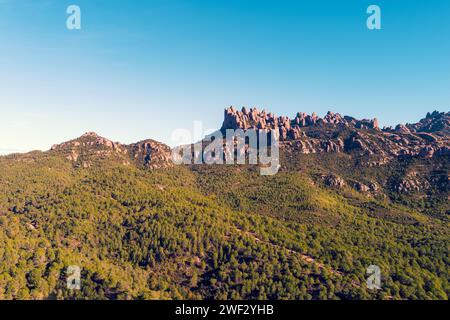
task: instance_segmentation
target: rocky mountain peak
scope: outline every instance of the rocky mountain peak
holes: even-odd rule
[[[367,120],[367,119],[360,120],[347,116],[342,116],[338,113],[334,113],[330,110],[322,119],[314,112],[310,115],[299,111],[293,119],[285,116],[278,117],[271,113],[266,112],[265,110],[259,111],[256,107],[248,109],[244,107],[239,111],[233,107],[225,108],[222,130],[229,129],[241,129],[245,130],[250,129],[260,129],[264,130],[273,129],[279,131],[280,140],[299,139],[302,135],[302,128],[318,126],[340,126],[364,129],[370,129],[379,130],[378,119]]]
[[[67,159],[73,162],[75,166],[90,167],[96,161],[104,159],[113,159],[129,166],[131,163],[151,169],[162,168],[171,166],[171,151],[169,147],[162,143],[149,139],[127,145],[112,141],[99,135],[94,132],[87,132],[78,138],[52,146],[50,152],[62,154]]]
[[[438,112],[428,113],[426,117],[416,124],[398,125],[395,129],[387,128],[380,130],[377,118],[359,120],[350,116],[346,116],[330,111],[322,118],[315,113],[310,115],[299,111],[293,119],[286,116],[277,116],[264,110],[260,111],[256,108],[243,108],[239,111],[232,106],[224,110],[224,119],[221,130],[238,129],[275,130],[278,134],[281,143],[281,147],[293,153],[318,153],[341,152],[350,153],[360,156],[365,156],[367,165],[381,165],[397,157],[421,157],[428,158],[450,154],[449,128],[450,118],[449,113]]]
[[[126,148],[119,143],[115,142],[101,136],[94,132],[87,132],[78,138],[59,144],[53,145],[50,151],[62,154],[69,160],[84,167],[89,167],[93,161],[100,159],[109,158],[113,156],[120,159],[122,155],[126,155],[128,151]]]
[[[101,136],[94,132],[87,132],[78,138],[65,142],[58,144],[52,146],[51,150],[65,150],[69,149],[73,150],[83,148],[87,149],[92,148],[103,148],[112,149],[116,151],[121,152],[121,147],[120,143],[114,142],[108,139]]]
[[[435,111],[431,113],[427,113],[426,117],[422,119],[417,123],[411,124],[406,124],[406,127],[411,131],[416,132],[441,133],[446,135],[450,134],[450,112],[443,112]]]
[[[103,138],[95,132],[87,132],[83,134],[80,138],[92,137],[93,138]]]

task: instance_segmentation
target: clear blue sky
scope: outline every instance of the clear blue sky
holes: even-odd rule
[[[331,110],[361,118],[378,117],[382,125],[416,121],[432,110],[449,111],[450,102],[450,0],[388,0],[348,0],[342,1],[302,0],[128,0],[0,0],[0,152],[15,150],[48,149],[52,144],[76,137],[87,131],[94,131],[113,140],[127,143],[146,138],[153,138],[170,144],[171,132],[177,128],[191,128],[193,120],[202,120],[207,128],[220,128],[224,108],[228,106],[257,106],[281,115],[293,116],[297,111],[317,112],[320,116]],[[82,30],[72,32],[66,28],[66,7],[71,4],[79,5],[82,12]],[[366,28],[366,9],[371,4],[380,5],[382,12],[382,30],[372,31]]]

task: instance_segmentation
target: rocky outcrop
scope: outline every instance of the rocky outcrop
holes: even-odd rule
[[[120,144],[107,139],[100,136],[94,132],[87,132],[80,137],[76,139],[66,142],[59,144],[53,145],[51,149],[53,151],[68,151],[66,150],[74,151],[80,149],[92,147],[100,149],[109,149],[112,151],[120,153],[125,152],[125,149],[122,149]]]
[[[127,150],[120,144],[112,141],[100,136],[94,132],[88,132],[76,139],[52,146],[50,152],[57,153],[64,155],[66,159],[72,162],[77,166],[83,167],[85,168],[90,167],[95,160],[113,157],[119,158],[127,154]]]
[[[369,120],[365,119],[359,120],[349,116],[342,116],[338,113],[329,112],[322,118],[315,113],[310,115],[299,111],[293,119],[285,116],[278,117],[265,111],[260,111],[256,108],[238,110],[231,107],[225,110],[222,131],[229,129],[235,129],[276,130],[282,147],[288,151],[307,154],[316,153],[344,152],[367,157],[366,162],[367,166],[376,166],[388,163],[391,159],[399,157],[415,157],[430,158],[436,156],[448,155],[450,147],[448,128],[449,124],[449,113],[443,113],[435,112],[427,114],[426,118],[415,124],[397,125],[395,129],[387,128],[380,130],[377,119]]]
[[[415,132],[425,132],[429,133],[438,132],[449,134],[450,124],[450,112],[441,112],[435,111],[431,113],[427,113],[426,117],[418,122],[413,124],[406,124],[406,126],[410,131]]]
[[[366,192],[370,191],[370,187],[366,185],[363,183],[359,182],[355,182],[354,186],[357,191],[362,192]]]
[[[327,175],[321,176],[324,181],[325,185],[331,188],[340,189],[342,189],[346,184],[344,180],[340,177],[334,174],[331,174]]]
[[[166,168],[172,166],[171,155],[171,151],[169,147],[163,144],[153,140],[149,139],[133,144],[127,146],[131,157],[136,162],[141,165],[150,169]]]
[[[416,172],[411,172],[401,179],[394,185],[394,189],[396,192],[403,193],[411,193],[424,191],[430,188],[430,183],[426,179],[422,177]]]
[[[126,145],[106,139],[93,132],[89,132],[76,139],[56,145],[51,148],[50,152],[62,154],[68,160],[74,163],[75,166],[86,168],[91,167],[94,162],[101,160],[110,159],[118,161],[126,166],[134,163],[139,166],[143,166],[150,169],[164,168],[172,166],[171,157],[171,152],[169,147],[153,140],[145,140],[134,144]]]
[[[243,108],[239,111],[231,107],[225,110],[221,130],[224,134],[226,129],[238,129],[247,130],[251,129],[268,131],[273,129],[280,141],[280,147],[287,152],[305,154],[332,153],[345,153],[360,157],[362,164],[368,166],[379,166],[389,163],[393,158],[410,157],[428,158],[439,157],[446,157],[450,155],[449,125],[450,121],[450,113],[438,112],[428,113],[425,118],[414,124],[398,125],[395,129],[389,128],[379,129],[378,120],[358,120],[349,116],[342,116],[338,113],[329,112],[322,118],[315,113],[310,115],[300,111],[292,119],[286,116],[277,117],[272,113],[254,108]],[[104,138],[93,132],[89,132],[76,139],[53,146],[50,152],[62,153],[64,157],[78,166],[89,167],[94,160],[114,158],[120,160],[125,166],[134,163],[152,169],[172,166],[170,148],[163,144],[152,140],[145,140],[134,144],[124,145]],[[409,189],[406,181],[399,189]]]
[[[394,131],[399,133],[408,134],[412,132],[409,129],[409,128],[402,124],[398,124],[395,129]]]
[[[244,107],[239,111],[232,107],[225,109],[222,130],[231,129],[235,130],[240,129],[246,130],[251,129],[277,130],[281,141],[288,140],[296,140],[305,135],[302,128],[314,126],[340,126],[364,129],[372,129],[379,130],[377,119],[369,120],[358,120],[347,116],[343,117],[338,113],[334,113],[330,111],[326,114],[324,118],[320,118],[315,112],[310,115],[300,111],[293,119],[285,116],[278,117],[271,113],[267,113],[265,110],[260,111],[256,108],[252,108],[248,109]]]

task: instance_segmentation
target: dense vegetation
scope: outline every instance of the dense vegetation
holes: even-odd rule
[[[370,197],[348,188],[338,191],[325,188],[317,177],[321,169],[312,156],[299,160],[305,167],[294,165],[271,177],[261,177],[255,168],[240,166],[175,167],[170,169],[148,170],[106,160],[89,168],[76,168],[61,156],[38,153],[22,158],[0,157],[0,299],[203,299],[447,299],[450,293],[449,276],[447,202],[438,197],[421,204],[413,198],[396,199],[394,195]],[[366,288],[366,268],[373,263],[381,267],[382,273],[382,289],[374,292]],[[81,291],[66,289],[65,271],[68,265],[79,265],[82,269]],[[327,160],[340,172],[346,172],[344,158]],[[358,176],[372,177],[369,169]]]

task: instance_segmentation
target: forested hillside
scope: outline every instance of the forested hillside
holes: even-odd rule
[[[225,110],[223,129],[279,130],[281,170],[273,176],[261,176],[256,165],[173,165],[170,148],[151,139],[128,145],[116,143],[90,132],[76,139],[54,146],[48,152],[34,152],[0,157],[0,299],[447,299],[450,293],[449,276],[449,149],[449,113],[433,112],[416,124],[379,129],[377,120],[358,120],[330,112],[323,118],[302,113],[291,119],[252,109],[239,111],[231,108]],[[81,267],[81,290],[69,290],[66,285],[67,267],[75,265]],[[368,290],[366,270],[372,264],[381,268],[381,290]]]
[[[419,208],[359,193],[350,188],[335,191],[323,184],[314,167],[285,169],[275,176],[260,177],[257,168],[241,166],[181,166],[156,170],[124,165],[120,160],[103,159],[89,167],[74,167],[61,153],[38,153],[0,158],[0,299],[205,299],[358,299],[362,298],[409,299],[446,299],[449,293],[448,270],[448,221],[440,216],[429,215]],[[383,289],[374,293],[365,287],[366,267],[372,264],[380,265],[383,277]],[[66,290],[65,267],[78,264],[82,269],[82,291]]]

